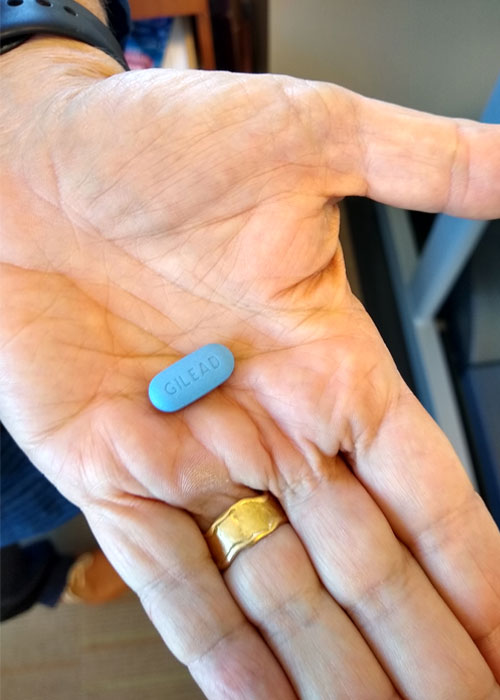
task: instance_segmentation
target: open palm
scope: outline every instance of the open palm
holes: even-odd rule
[[[40,116],[38,127],[17,142],[34,167],[14,166],[4,188],[8,198],[3,251],[2,413],[15,438],[63,493],[82,508],[111,561],[139,596],[161,633],[211,697],[224,697],[238,675],[238,692],[227,697],[269,697],[269,688],[281,688],[273,697],[325,696],[332,675],[302,670],[318,653],[310,641],[324,638],[324,658],[336,657],[353,697],[388,697],[395,689],[412,697],[432,697],[442,668],[435,625],[454,641],[451,682],[462,688],[464,676],[478,694],[494,686],[500,670],[496,641],[500,614],[492,614],[499,595],[491,553],[499,551],[498,536],[482,504],[478,504],[447,443],[402,382],[380,337],[348,287],[338,237],[338,200],[347,194],[367,194],[402,205],[409,189],[415,206],[493,216],[498,202],[485,174],[473,193],[460,154],[462,142],[449,122],[371,103],[338,88],[284,78],[150,71],[145,74],[122,74],[62,92]],[[288,526],[271,538],[283,543],[283,573],[262,608],[262,571],[272,560],[267,541],[240,556],[225,578],[245,617],[236,605],[209,557],[200,532],[230,504],[256,490],[271,491],[280,499],[297,534]],[[211,341],[225,343],[235,355],[235,371],[225,385],[176,415],[161,415],[148,403],[147,386],[152,376],[180,357]],[[465,587],[448,580],[451,565],[470,569],[467,533],[460,554],[445,538],[436,552],[434,525],[462,508],[487,535],[482,556]],[[268,613],[303,591],[316,590],[313,608],[321,608],[297,653],[269,627]],[[425,133],[428,156],[406,164],[398,135],[389,147],[376,133],[386,119],[410,141]],[[403,579],[420,592],[388,620],[379,621],[381,588],[399,589]],[[396,660],[391,649],[424,598],[429,603],[421,628]],[[479,151],[499,133],[465,125]],[[408,658],[430,669],[426,680],[407,673]],[[346,641],[345,659],[331,638],[341,628]],[[413,437],[431,432],[433,446],[413,445]],[[324,543],[321,532],[342,532],[342,542]],[[29,235],[19,236],[19,221],[29,222]],[[451,486],[444,505],[435,491]],[[480,601],[469,594],[471,583],[481,591]],[[266,645],[247,620],[253,621],[267,641]]]

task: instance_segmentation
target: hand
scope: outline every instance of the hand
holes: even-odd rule
[[[157,628],[209,697],[380,697],[441,698],[499,697],[500,537],[482,502],[472,490],[449,444],[402,382],[375,328],[348,288],[338,240],[338,199],[348,194],[365,194],[396,205],[490,218],[499,214],[498,128],[455,122],[369,101],[333,86],[283,78],[155,71],[113,75],[110,61],[87,50],[78,70],[67,71],[67,61],[49,66],[53,89],[6,80],[11,99],[36,118],[19,120],[19,111],[4,110],[4,164],[3,305],[0,362],[3,420],[18,442],[61,491],[82,508],[112,563],[139,596]],[[208,342],[225,342],[236,356],[236,372],[223,387],[175,416],[159,415],[147,401],[147,381],[176,358]],[[279,498],[292,522],[239,556],[222,579],[208,554],[201,532],[228,504],[257,490],[270,490]],[[49,39],[33,42],[24,53],[43,51]]]

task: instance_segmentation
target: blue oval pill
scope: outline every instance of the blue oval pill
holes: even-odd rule
[[[165,412],[172,412],[177,411],[194,402],[213,390],[229,378],[234,368],[234,358],[230,350],[221,344],[208,344],[184,357],[159,373],[151,381],[149,385],[149,397],[152,404],[158,409]]]

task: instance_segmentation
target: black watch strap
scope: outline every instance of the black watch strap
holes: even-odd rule
[[[0,0],[0,53],[4,53],[18,46],[31,37],[38,34],[51,34],[76,39],[102,50],[117,61],[125,70],[129,70],[121,46],[109,28],[87,9],[73,0]]]

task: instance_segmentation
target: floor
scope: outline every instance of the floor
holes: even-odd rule
[[[115,602],[97,606],[60,605],[52,610],[39,605],[23,614],[0,625],[1,654],[1,700],[118,700],[197,700],[204,697],[185,668],[170,654],[133,593]],[[93,544],[93,538],[83,517],[80,516],[50,535],[61,551],[82,552]]]
[[[61,605],[54,609],[38,606],[0,625],[1,659],[1,700],[125,700],[196,700],[204,697],[184,667],[170,654],[133,593],[118,601],[100,606]],[[49,535],[61,552],[77,554],[97,546],[83,516],[79,516]],[[350,241],[347,218],[343,217],[341,237],[350,281],[355,295],[360,296],[359,280]]]

